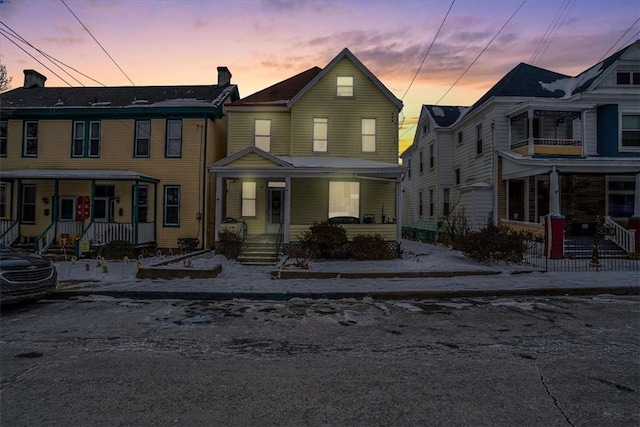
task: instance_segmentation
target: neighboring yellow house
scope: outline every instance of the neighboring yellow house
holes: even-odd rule
[[[105,244],[113,240],[129,240],[135,245],[157,244],[160,248],[177,248],[179,238],[198,238],[200,247],[210,246],[208,239],[213,236],[213,188],[206,166],[226,156],[227,121],[223,105],[239,98],[237,86],[230,83],[231,74],[226,67],[218,67],[218,84],[190,86],[110,87],[44,87],[46,77],[32,70],[25,70],[25,86],[0,94],[0,241],[8,245],[18,242],[34,242],[36,250],[44,252],[53,244],[76,244],[77,249],[92,244]]]
[[[323,69],[315,67],[238,101],[229,104],[228,157],[216,162],[209,170],[216,175],[216,211],[215,230],[221,230],[227,221],[240,221],[245,224],[248,235],[277,235],[283,243],[297,241],[302,233],[315,222],[332,221],[343,223],[349,235],[364,233],[378,233],[390,241],[398,241],[401,234],[401,178],[405,170],[398,165],[398,115],[403,105],[348,49],[344,49]]]

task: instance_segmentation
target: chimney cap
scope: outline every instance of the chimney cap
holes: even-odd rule
[[[44,87],[47,77],[40,73],[32,69],[23,69],[24,77],[24,88],[40,87]]]

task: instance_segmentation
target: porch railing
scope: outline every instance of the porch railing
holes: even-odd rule
[[[91,245],[104,245],[116,240],[123,240],[128,241],[135,245],[149,243],[155,241],[155,223],[138,223],[137,235],[135,231],[135,223],[93,222],[83,231],[76,243],[76,254],[78,256],[87,251]]]
[[[614,230],[614,234],[608,236],[609,239],[622,248],[628,253],[635,253],[635,234],[634,232],[623,227],[613,220],[612,220],[610,216],[604,216],[604,223],[605,227],[609,227]]]
[[[528,139],[529,138],[515,141],[510,144],[511,149],[514,150],[520,148],[529,146],[531,144],[534,148],[535,146],[552,147],[582,147],[582,140],[578,139],[568,139],[546,138],[540,138]]]
[[[89,251],[90,245],[93,240],[94,236],[95,228],[95,224],[93,221],[81,234],[79,238],[75,241],[75,254],[78,258],[84,253]]]
[[[18,239],[19,235],[19,229],[17,220],[2,220],[0,223],[0,243],[6,246],[10,246],[12,244]]]
[[[50,246],[54,243],[56,236],[56,223],[54,222],[48,226],[46,230],[42,233],[35,239],[34,246],[35,252],[42,254],[46,252]]]
[[[155,223],[138,223],[137,240],[134,244],[141,244],[155,241]]]

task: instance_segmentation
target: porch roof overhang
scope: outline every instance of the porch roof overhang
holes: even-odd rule
[[[619,174],[640,173],[640,163],[637,159],[629,158],[594,157],[578,158],[537,158],[523,157],[510,152],[497,152],[502,159],[502,175],[503,179],[515,179],[539,175],[544,175],[550,173],[554,165],[560,174]]]
[[[58,180],[107,180],[130,181],[139,181],[151,183],[156,183],[160,181],[159,179],[140,173],[134,171],[110,170],[86,170],[64,169],[24,169],[9,171],[4,170],[0,171],[0,179],[4,180],[21,179]]]
[[[530,100],[519,103],[506,111],[505,114],[506,117],[512,117],[521,114],[530,110],[555,111],[581,111],[595,107],[595,103],[579,102],[572,102],[565,100],[560,100],[553,98],[555,99],[543,100]]]

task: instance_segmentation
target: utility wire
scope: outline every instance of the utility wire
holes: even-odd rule
[[[556,37],[557,33],[561,27],[564,23],[567,17],[575,4],[575,2],[573,3],[569,0],[568,6],[569,4],[570,6],[569,7],[564,14],[561,21],[560,21],[552,31],[553,33],[548,40],[546,45],[538,57],[537,60],[538,62],[542,58],[551,44],[551,41]]]
[[[640,17],[634,21],[631,25],[620,37],[605,53],[599,60],[598,62],[602,61],[604,58],[608,56],[608,55],[618,43],[635,25],[637,23],[640,21]]]
[[[62,3],[76,19],[100,47],[103,51],[111,60],[122,73],[129,81],[134,87],[135,85],[133,82],[120,66],[118,64],[94,36],[90,31],[78,17],[65,2],[64,0],[60,0]]]
[[[34,56],[19,45],[13,40],[6,35],[4,31],[0,31],[0,35],[1,35],[16,46],[23,51],[33,59],[61,80],[68,85],[68,86],[73,87],[72,85],[42,62],[36,58]]]
[[[5,22],[0,21],[0,23],[8,29],[12,34],[9,34],[13,37],[16,38],[36,51],[45,57],[68,75],[78,83],[82,86],[86,86],[85,85],[57,64],[60,64],[89,79],[102,86],[107,86],[102,83],[85,74],[73,67],[63,62],[41,50],[34,46],[30,43],[14,30],[4,23]],[[1,31],[6,33],[6,31],[0,28],[0,32]]]
[[[494,36],[488,43],[460,76],[444,94],[440,98],[434,105],[438,105],[441,100],[448,94],[469,70],[492,43],[513,18],[526,2],[528,0],[524,0],[517,9],[513,13]]]
[[[452,0],[451,4],[436,33],[428,49],[423,58],[421,63],[411,81],[403,96],[401,98],[402,101],[407,94],[418,75],[424,63],[434,44],[454,4],[456,0]]]
[[[546,30],[536,48],[529,61],[532,64],[534,64],[534,61],[539,52],[546,41],[547,37],[548,37],[549,33],[554,26],[556,22],[560,17],[562,8],[563,8],[562,4],[561,4],[552,20],[549,24]],[[565,0],[564,6],[566,9],[566,5],[569,0]]]

